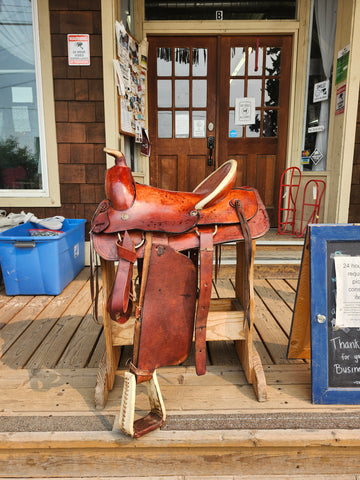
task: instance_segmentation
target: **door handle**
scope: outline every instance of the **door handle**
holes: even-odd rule
[[[212,157],[213,151],[215,144],[215,138],[214,136],[211,136],[207,137],[207,147],[209,150],[209,154],[207,163],[209,167],[213,165],[213,159]]]

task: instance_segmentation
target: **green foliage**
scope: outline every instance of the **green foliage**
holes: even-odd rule
[[[38,174],[38,162],[34,153],[32,153],[28,146],[21,147],[19,143],[15,137],[10,136],[6,139],[0,141],[0,170],[1,174],[0,181],[0,188],[4,188],[3,181],[3,169],[10,168],[22,167],[26,170],[28,179],[33,180],[37,178]]]

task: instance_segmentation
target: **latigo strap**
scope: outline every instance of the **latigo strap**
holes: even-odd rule
[[[125,231],[123,240],[119,239],[116,243],[117,253],[119,257],[119,261],[113,287],[108,300],[107,309],[112,319],[117,321],[120,323],[125,323],[131,315],[133,302],[132,303],[133,287],[133,283],[132,279],[133,275],[133,266],[137,258],[134,245],[128,232]]]
[[[200,287],[195,326],[195,356],[196,372],[198,375],[202,375],[206,373],[206,326],[210,302],[211,298],[212,282],[213,256],[213,241],[214,229],[205,229],[200,231]]]

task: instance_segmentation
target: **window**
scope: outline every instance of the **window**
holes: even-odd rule
[[[127,163],[130,167],[133,172],[137,172],[138,170],[138,165],[137,150],[135,140],[135,138],[130,136],[124,136],[124,141],[123,152],[125,156]]]
[[[279,89],[281,75],[280,67],[281,55],[281,47],[262,46],[258,47],[243,46],[230,48],[230,60],[229,109],[229,115],[228,138],[244,138],[277,137],[278,133]],[[253,109],[253,116],[249,121],[239,118],[241,112],[249,114]]]
[[[337,9],[337,0],[312,0],[312,12],[310,24],[309,57],[307,79],[307,98],[303,139],[302,162],[302,170],[307,171],[319,171],[326,170],[330,102],[331,94],[331,82],[333,67],[334,45],[335,40]]]
[[[0,134],[0,197],[49,197],[48,169],[46,155],[45,124],[42,98],[43,98],[40,62],[39,37],[39,29],[37,11],[37,2],[26,0],[7,0],[0,4]],[[53,111],[53,95],[46,97],[51,104],[47,108]],[[57,203],[53,196],[51,201],[53,205]],[[48,67],[51,71],[51,61]],[[40,0],[40,4],[46,4]]]
[[[296,19],[296,14],[297,4],[296,0],[280,1],[267,0],[262,2],[238,1],[217,1],[201,0],[194,2],[180,2],[176,0],[169,0],[165,2],[161,2],[157,0],[145,0],[145,16],[146,20],[258,20],[281,19]]]
[[[157,96],[158,138],[206,138],[207,92],[207,68],[208,52],[206,48],[162,47],[157,49]]]
[[[121,21],[122,21],[125,28],[130,34],[134,35],[134,9],[133,0],[122,0],[120,1],[121,13]]]

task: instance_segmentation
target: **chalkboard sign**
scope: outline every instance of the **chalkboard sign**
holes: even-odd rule
[[[310,256],[311,336],[312,379],[312,397],[313,403],[322,404],[360,404],[360,225],[347,224],[343,225],[312,225],[307,228],[310,239]]]

